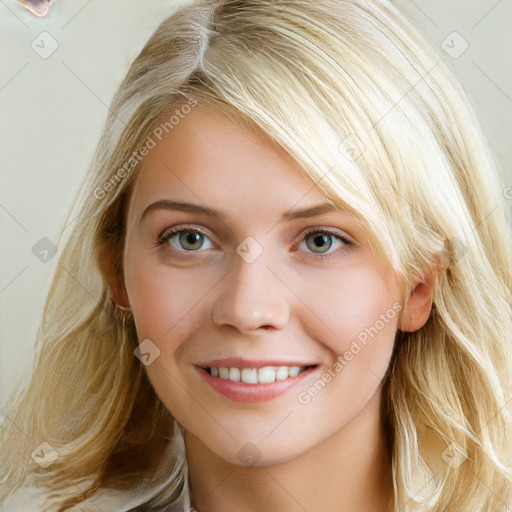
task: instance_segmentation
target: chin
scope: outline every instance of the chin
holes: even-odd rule
[[[256,436],[255,441],[249,441],[247,436],[243,436],[236,438],[229,438],[226,445],[224,439],[222,444],[218,444],[213,440],[209,443],[205,443],[217,456],[234,465],[252,467],[261,467],[284,463],[295,459],[310,448],[308,442],[308,446],[298,446],[297,440],[293,440],[293,445],[286,445],[278,438],[271,440],[262,440]]]

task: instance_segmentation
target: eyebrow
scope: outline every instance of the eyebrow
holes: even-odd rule
[[[145,218],[148,213],[154,210],[165,209],[165,210],[178,211],[202,214],[217,218],[222,221],[226,221],[227,214],[222,211],[191,203],[164,199],[155,202],[146,207],[141,215],[140,222]],[[328,203],[321,203],[299,210],[287,210],[281,217],[280,222],[287,222],[292,220],[317,216],[326,213],[339,210],[335,205]]]

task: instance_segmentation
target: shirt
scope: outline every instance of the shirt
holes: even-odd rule
[[[185,451],[185,446],[182,428],[177,422],[177,431],[170,443],[161,465],[156,475],[161,482],[149,489],[143,485],[131,492],[108,490],[103,491],[70,509],[77,512],[195,512],[190,503],[188,466]],[[32,487],[23,487],[0,505],[1,512],[42,512],[45,498],[40,488]]]

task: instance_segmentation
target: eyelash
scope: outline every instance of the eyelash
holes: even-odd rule
[[[335,231],[329,229],[316,227],[306,229],[300,242],[306,239],[306,237],[312,234],[326,234],[331,236],[341,241],[345,245],[350,247],[354,247],[355,243],[345,236]],[[339,249],[325,254],[315,253],[312,252],[308,254],[312,254],[322,259],[328,259],[336,255],[339,251]]]
[[[195,227],[189,227],[181,225],[164,230],[159,236],[156,241],[156,246],[159,247],[168,242],[173,235],[185,232],[190,233],[198,233],[209,238],[205,232]],[[339,233],[325,228],[313,227],[315,228],[310,228],[305,231],[301,242],[308,236],[312,234],[326,234],[338,239],[344,244],[349,247],[354,247],[356,244],[346,237]],[[325,254],[317,253],[310,253],[322,259],[327,259],[335,255],[337,251]],[[202,252],[200,251],[187,251],[183,250],[178,252]]]

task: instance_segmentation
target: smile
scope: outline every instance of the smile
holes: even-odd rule
[[[267,401],[283,394],[312,374],[318,369],[320,365],[312,366],[282,366],[276,367],[270,366],[258,368],[218,367],[196,367],[201,376],[210,388],[233,401],[249,403]]]

